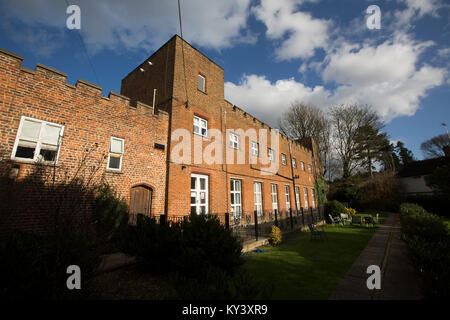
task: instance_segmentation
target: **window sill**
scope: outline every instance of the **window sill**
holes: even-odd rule
[[[211,138],[207,136],[205,136],[201,134],[193,132],[193,134],[201,137],[207,140],[211,141]]]
[[[120,170],[108,169],[106,169],[105,172],[108,173],[120,174],[124,174],[124,172]]]
[[[206,91],[202,91],[202,90],[197,88],[198,91],[206,95],[208,95]]]
[[[33,160],[21,159],[15,158],[11,158],[13,159],[9,159],[13,162],[23,164],[37,165],[52,166],[60,167],[61,165],[57,163],[55,163],[48,161],[41,161],[41,162]]]

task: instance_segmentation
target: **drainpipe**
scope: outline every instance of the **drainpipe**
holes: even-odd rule
[[[296,211],[298,211],[299,210],[297,202],[296,191],[295,179],[292,160],[293,159],[292,156],[291,144],[289,141],[289,147],[290,163],[292,179],[294,195],[294,200]],[[299,193],[299,197],[300,199],[300,195]]]

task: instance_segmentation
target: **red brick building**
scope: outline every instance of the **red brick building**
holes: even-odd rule
[[[20,179],[38,159],[74,169],[86,148],[93,148],[93,154],[99,157],[106,155],[105,163],[101,173],[127,200],[133,213],[183,215],[193,212],[219,213],[232,212],[238,215],[244,213],[316,207],[317,201],[314,192],[315,178],[320,172],[317,146],[312,139],[300,142],[290,140],[232,103],[224,99],[224,70],[178,36],[174,36],[151,56],[122,80],[121,95],[111,92],[108,97],[101,96],[102,88],[79,79],[74,87],[66,82],[66,74],[38,64],[34,71],[22,67],[22,57],[0,50],[0,109],[2,158],[12,161],[17,169],[16,178]]]
[[[11,179],[20,179],[33,170],[39,158],[44,165],[52,165],[56,160],[56,168],[59,172],[67,170],[69,177],[73,177],[84,155],[88,153],[93,161],[102,161],[99,174],[130,202],[130,197],[138,205],[144,203],[140,209],[146,212],[163,212],[165,203],[166,161],[165,145],[167,141],[168,127],[168,114],[162,110],[154,112],[151,106],[140,103],[130,106],[130,99],[112,92],[106,97],[102,96],[102,88],[82,80],[78,80],[75,86],[66,83],[67,75],[42,65],[37,65],[35,71],[22,67],[22,57],[0,49],[0,136],[2,160],[9,160],[13,165],[10,173]],[[14,225],[26,228],[40,228],[38,214],[31,205],[27,210],[14,217]]]
[[[169,126],[171,140],[167,142],[168,150],[166,212],[170,215],[187,214],[192,211],[209,213],[268,211],[315,207],[317,202],[314,192],[315,177],[320,171],[317,146],[311,139],[302,143],[290,140],[281,134],[277,140],[278,148],[273,147],[270,137],[273,129],[235,105],[224,99],[224,70],[211,60],[178,36],[174,36],[157,51],[122,80],[121,93],[132,100],[152,104],[154,99],[158,110],[166,110],[170,115]],[[215,142],[218,146],[218,161],[214,162],[195,159],[203,152],[193,152],[181,161],[175,157],[179,152],[179,141],[178,134],[181,128],[191,134],[186,144],[194,151],[196,143],[204,153]],[[259,129],[267,130],[269,136],[266,147],[259,139]],[[272,152],[273,160],[265,165],[260,162],[268,159],[268,152]],[[221,133],[222,139],[213,137],[208,132],[213,131]],[[225,159],[234,153],[234,165]],[[257,136],[245,135],[252,129],[256,131]],[[246,161],[237,164],[239,156]],[[278,169],[270,169],[272,161]]]

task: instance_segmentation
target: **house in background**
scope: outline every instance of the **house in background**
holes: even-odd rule
[[[428,186],[426,182],[425,177],[430,174],[438,167],[443,165],[450,164],[450,147],[444,147],[444,152],[445,156],[437,158],[428,159],[419,161],[416,161],[406,165],[403,169],[399,171],[398,175],[399,183],[403,191],[407,195],[433,195],[434,191]]]

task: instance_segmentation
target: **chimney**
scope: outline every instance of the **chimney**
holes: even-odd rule
[[[445,156],[446,157],[450,157],[450,145],[446,145],[448,146],[444,146],[443,149]]]

